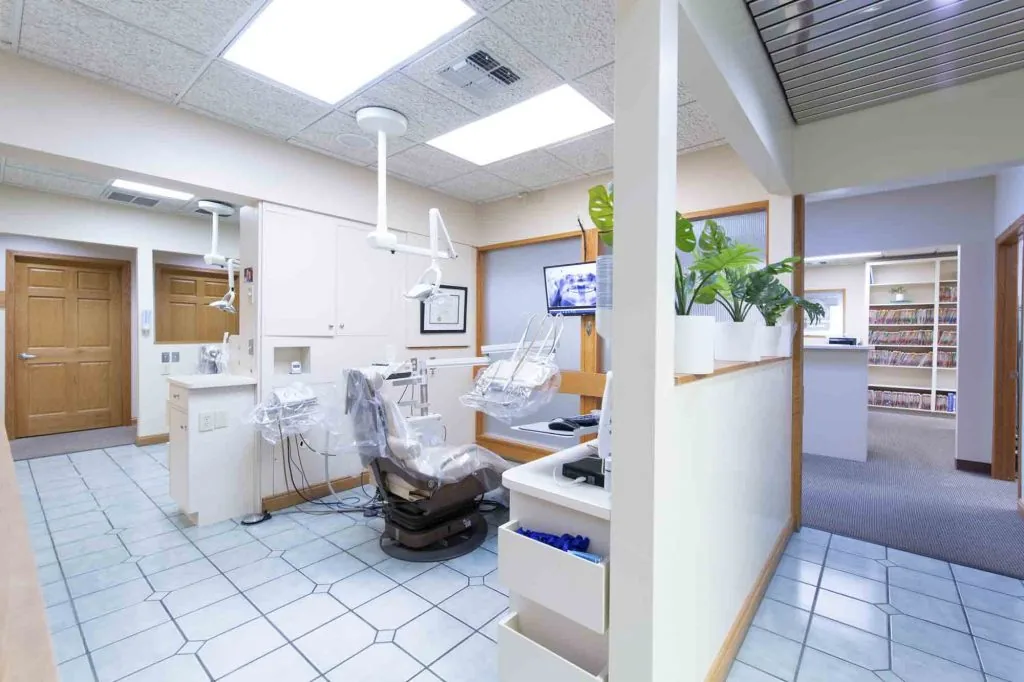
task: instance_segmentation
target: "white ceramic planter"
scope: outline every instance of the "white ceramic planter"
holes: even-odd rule
[[[760,321],[749,319],[742,322],[716,322],[715,359],[722,361],[755,361],[760,359],[758,340],[759,330],[761,326]]]
[[[783,330],[781,326],[777,325],[775,326],[766,326],[760,327],[758,336],[759,344],[759,354],[762,358],[767,357],[775,357],[779,355],[778,353]]]
[[[794,334],[793,325],[788,323],[776,325],[780,329],[776,352],[773,354],[778,357],[791,357],[792,353],[792,346]]]
[[[675,334],[674,371],[678,374],[710,374],[714,372],[715,358],[716,320],[711,316],[683,315],[675,317]]]

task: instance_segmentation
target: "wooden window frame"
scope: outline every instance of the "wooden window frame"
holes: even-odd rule
[[[1019,341],[1017,324],[1018,290],[1018,242],[1024,232],[1024,216],[1021,216],[997,237],[995,247],[995,315],[994,396],[993,411],[991,477],[995,479],[1011,481],[1017,478],[1018,511],[1024,516],[1024,506],[1021,502],[1021,481],[1016,470],[1015,451],[1016,426],[1018,403],[1016,392],[1019,380],[1003,380],[999,377],[1012,379],[1017,371],[1017,349]]]
[[[220,343],[222,338],[201,340],[166,340],[161,338],[161,331],[160,320],[165,318],[170,313],[167,309],[169,302],[166,298],[169,294],[161,289],[161,277],[166,273],[175,273],[205,277],[226,278],[226,270],[220,270],[161,263],[155,263],[154,268],[154,314],[153,327],[154,345],[187,345]],[[240,289],[239,273],[235,272],[236,308],[238,303],[237,295]]]
[[[82,265],[119,270],[121,281],[122,366],[121,375],[121,423],[114,426],[128,426],[132,424],[132,379],[135,342],[131,330],[133,316],[131,303],[132,281],[132,267],[130,261],[54,254],[8,250],[6,256],[5,294],[12,293],[11,300],[5,302],[4,314],[6,327],[5,336],[6,349],[5,356],[5,424],[8,436],[12,439],[18,438],[17,427],[17,404],[14,383],[16,299],[13,295],[15,288],[15,269],[18,261],[29,261],[60,265]]]

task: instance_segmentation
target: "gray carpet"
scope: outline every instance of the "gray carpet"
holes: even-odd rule
[[[11,441],[11,452],[14,460],[24,460],[85,451],[102,449],[124,445],[134,444],[136,439],[136,426],[86,430],[60,434],[22,438]]]
[[[1017,483],[994,480],[986,476],[954,470],[953,420],[873,412],[870,421],[869,461],[863,463],[805,454],[803,481],[803,520],[807,526],[989,571],[1024,578],[1024,520],[1016,511]]]

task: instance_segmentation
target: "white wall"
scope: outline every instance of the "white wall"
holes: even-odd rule
[[[805,290],[841,289],[845,291],[844,335],[857,338],[862,343],[866,343],[868,335],[867,321],[865,264],[811,266],[805,269]],[[806,337],[806,343],[810,345],[827,344],[827,337]]]
[[[613,176],[605,174],[527,194],[522,198],[513,198],[478,206],[479,244],[490,244],[578,229],[577,215],[587,229],[593,227],[588,214],[588,189],[595,185],[610,182]],[[731,147],[722,146],[678,157],[677,171],[678,177],[677,210],[687,213],[770,199],[769,195]]]
[[[994,243],[992,228],[994,221],[995,181],[991,177],[811,203],[807,204],[806,227],[806,250],[809,257],[861,252],[927,248],[942,245],[960,245],[960,289],[957,456],[961,459],[984,462],[991,462],[992,433],[994,338]]]
[[[0,84],[4,105],[0,110],[0,156],[4,146],[38,152],[124,170],[142,177],[252,198],[324,213],[371,224],[376,222],[376,171],[359,167],[107,85],[0,52]],[[427,212],[433,206],[441,209],[454,239],[475,244],[475,205],[391,178],[389,182],[389,223],[397,229],[424,234],[428,231]]]
[[[166,433],[166,385],[162,377],[161,351],[177,351],[181,353],[181,364],[172,365],[174,373],[191,373],[198,359],[197,346],[155,344],[153,333],[141,334],[139,328],[139,311],[154,309],[154,251],[163,252],[161,259],[180,261],[185,257],[168,254],[202,254],[209,250],[210,228],[203,220],[171,215],[0,185],[0,232],[7,235],[0,243],[1,248],[132,260],[133,415],[138,421],[138,436]],[[227,255],[236,255],[238,251],[238,224],[226,224],[221,227],[220,248]]]
[[[995,201],[995,233],[998,237],[1015,221],[1024,215],[1024,166],[1018,166],[1013,168],[1006,169],[996,174]]]

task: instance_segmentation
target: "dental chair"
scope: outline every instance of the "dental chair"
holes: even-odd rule
[[[501,487],[501,474],[512,465],[491,452],[474,444],[457,447],[444,445],[441,438],[431,438],[421,418],[405,418],[396,403],[382,393],[385,378],[380,372],[349,370],[346,380],[346,413],[354,419],[361,461],[370,470],[382,498],[385,524],[381,544],[382,550],[390,556],[407,561],[422,562],[442,561],[467,554],[481,545],[487,537],[487,522],[477,508],[485,493]]]

